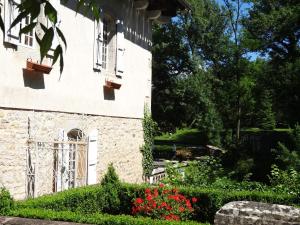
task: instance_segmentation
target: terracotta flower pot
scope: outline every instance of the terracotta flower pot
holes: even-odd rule
[[[35,63],[31,61],[27,60],[27,69],[29,70],[33,70],[39,72],[46,73],[44,74],[49,74],[52,69],[52,67],[42,64]]]
[[[120,89],[121,85],[121,84],[116,83],[112,81],[106,81],[105,85],[107,88],[116,89]]]

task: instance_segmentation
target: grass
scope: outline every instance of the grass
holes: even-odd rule
[[[165,133],[160,136],[155,137],[155,143],[170,143],[168,144],[177,143],[183,144],[198,145],[203,145],[205,142],[205,138],[202,133],[198,129],[194,129],[185,128],[181,129],[177,129],[175,133],[171,134],[172,133]]]
[[[290,132],[294,129],[288,128],[276,128],[272,130],[265,130],[260,128],[256,128],[255,127],[251,128],[244,129],[241,131],[250,132],[261,132],[268,131],[283,132]]]

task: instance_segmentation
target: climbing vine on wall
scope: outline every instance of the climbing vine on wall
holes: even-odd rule
[[[156,124],[153,120],[149,111],[148,107],[145,107],[144,114],[143,124],[144,140],[144,144],[141,148],[141,149],[143,156],[143,162],[142,160],[143,168],[143,172],[146,177],[150,176],[153,168],[153,161],[152,148],[154,141],[154,134],[156,126]]]

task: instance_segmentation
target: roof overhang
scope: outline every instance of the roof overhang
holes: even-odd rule
[[[134,0],[135,5],[138,10],[146,10],[149,19],[159,21],[157,22],[165,23],[173,17],[177,15],[178,11],[189,10],[191,9],[191,7],[187,0]]]

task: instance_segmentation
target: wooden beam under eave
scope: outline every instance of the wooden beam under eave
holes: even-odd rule
[[[146,14],[148,19],[153,20],[154,20],[160,17],[162,13],[162,11],[160,10],[147,10]]]
[[[135,0],[134,3],[134,8],[136,8],[138,10],[143,10],[147,9],[147,8],[149,5],[149,0]]]

